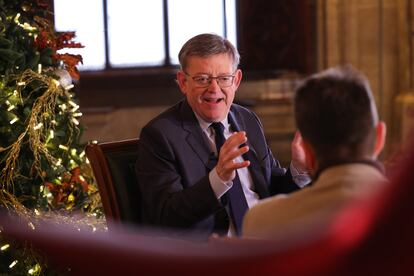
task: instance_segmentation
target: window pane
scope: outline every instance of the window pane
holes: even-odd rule
[[[164,39],[163,0],[153,0],[149,1],[143,0],[108,0],[108,24],[109,46],[109,57],[111,66],[116,67],[141,66],[162,65],[165,60]]]
[[[79,42],[86,47],[85,48],[77,49],[65,49],[58,51],[61,53],[69,53],[82,55],[84,64],[78,67],[81,70],[87,70],[91,69],[95,70],[104,69],[105,63],[104,29],[103,18],[103,9],[102,0],[73,0],[69,1],[65,0],[54,0],[54,13],[55,27],[57,31],[76,31],[76,36],[75,41]]]
[[[236,0],[226,0],[226,12],[227,32],[227,39],[229,39],[235,47],[237,47],[237,43],[236,14]]]
[[[219,35],[224,35],[223,10],[223,0],[211,0],[207,1],[203,0],[168,0],[169,26],[169,44],[170,48],[169,51],[171,63],[178,64],[178,53],[182,46],[187,40],[196,35],[202,33],[215,33]]]

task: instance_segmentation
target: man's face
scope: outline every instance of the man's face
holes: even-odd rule
[[[188,61],[186,72],[180,71],[177,74],[177,79],[182,92],[186,97],[193,111],[204,120],[208,122],[217,122],[222,120],[226,117],[233,102],[236,91],[240,83],[242,75],[241,70],[233,71],[232,60],[227,54],[218,54],[206,58],[196,57],[190,57]],[[216,79],[212,79],[210,84],[206,86],[201,84],[196,80],[200,76],[204,78],[213,77],[234,76],[231,86],[225,87],[220,87]]]

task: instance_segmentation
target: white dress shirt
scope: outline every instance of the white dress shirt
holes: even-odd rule
[[[247,167],[236,170],[237,172],[249,209],[259,202],[259,195],[254,190],[254,184],[250,173]],[[221,180],[217,173],[216,167],[209,174],[209,178],[211,186],[218,200],[232,187],[233,183],[232,181],[225,182]],[[215,143],[215,133],[212,127],[210,127],[211,123],[205,121],[196,114],[195,115],[203,132],[208,139],[211,151],[217,156],[217,151]],[[298,172],[291,163],[290,167],[293,179],[296,184],[300,187],[307,185],[310,181],[310,177],[309,175]],[[224,136],[227,140],[233,133],[227,118],[220,122],[224,125]],[[228,235],[232,237],[236,233],[231,218],[230,220],[230,227]],[[244,160],[242,156],[235,159],[236,162],[243,162]],[[227,211],[230,217],[229,209]]]

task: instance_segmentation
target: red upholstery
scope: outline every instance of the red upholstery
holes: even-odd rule
[[[52,264],[70,267],[74,275],[90,274],[121,275],[127,274],[146,275],[311,275],[409,275],[413,274],[412,256],[411,252],[414,245],[414,222],[412,213],[414,209],[414,183],[411,168],[414,168],[414,153],[401,164],[402,169],[385,189],[370,201],[353,204],[339,215],[331,226],[318,234],[312,232],[306,237],[287,237],[282,241],[239,240],[234,239],[206,244],[200,244],[172,239],[151,237],[137,232],[113,231],[107,234],[92,234],[88,232],[75,232],[47,227],[31,231],[12,221],[7,222],[5,217],[1,222],[5,233],[21,240],[29,240],[46,254]]]

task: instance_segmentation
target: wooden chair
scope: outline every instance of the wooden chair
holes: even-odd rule
[[[92,143],[87,145],[85,151],[92,168],[98,187],[102,202],[105,215],[108,221],[136,224],[141,222],[141,196],[139,190],[134,168],[138,153],[138,139],[131,139],[127,140],[117,141],[102,143]]]

